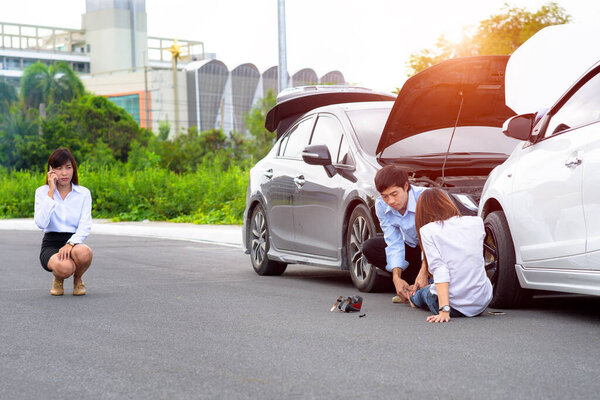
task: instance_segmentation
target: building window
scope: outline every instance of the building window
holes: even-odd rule
[[[123,108],[128,113],[129,113],[138,124],[140,123],[140,115],[139,94],[131,94],[133,95],[115,96],[108,97],[108,99],[118,106]]]

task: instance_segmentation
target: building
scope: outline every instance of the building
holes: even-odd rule
[[[245,63],[231,68],[218,60],[215,54],[204,52],[204,42],[170,38],[152,37],[147,34],[145,0],[86,0],[86,11],[82,18],[82,28],[78,30],[53,27],[6,23],[0,22],[0,77],[17,82],[26,67],[38,61],[49,64],[60,61],[66,62],[80,75],[87,90],[107,97],[130,113],[141,126],[156,131],[160,122],[169,122],[172,133],[196,126],[201,131],[219,127],[225,131],[244,131],[244,116],[258,99],[265,96],[269,88],[278,93],[278,67],[274,66],[262,72],[252,63]],[[313,69],[305,68],[292,75],[290,81],[295,86],[310,84],[346,84],[340,71],[331,71],[319,78]],[[174,63],[173,51],[180,53]]]

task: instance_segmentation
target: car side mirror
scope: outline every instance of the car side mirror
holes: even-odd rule
[[[329,150],[326,145],[310,145],[306,146],[302,152],[302,157],[304,161],[308,164],[313,165],[318,165],[325,166],[332,165],[332,162]]]
[[[507,136],[520,140],[529,140],[533,126],[533,123],[535,119],[535,114],[524,114],[515,116],[505,121],[502,128],[503,133]]]

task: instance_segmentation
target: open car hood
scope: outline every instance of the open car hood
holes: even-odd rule
[[[506,65],[510,56],[476,56],[448,60],[435,65],[417,74],[406,81],[396,99],[377,147],[376,154],[381,154],[385,148],[403,139],[426,131],[457,126],[488,126],[501,127],[504,121],[516,114],[505,105],[504,81]]]
[[[324,106],[335,104],[358,102],[377,101],[391,101],[396,99],[395,95],[381,92],[377,92],[364,88],[326,86],[322,87],[318,86],[299,87],[287,92],[282,92],[278,97],[278,103],[267,113],[265,121],[265,128],[271,132],[277,130],[277,139],[301,116],[305,113],[313,109]]]

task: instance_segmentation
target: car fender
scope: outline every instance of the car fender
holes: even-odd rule
[[[266,202],[262,194],[258,191],[253,193],[249,193],[246,201],[247,205],[244,212],[243,218],[242,241],[244,248],[245,253],[249,255],[249,241],[250,219],[253,211],[257,204],[260,204],[266,211]]]
[[[519,243],[518,239],[519,235],[511,228],[515,225],[512,211],[510,197],[512,193],[512,189],[513,175],[516,170],[518,162],[518,157],[513,157],[514,154],[502,164],[493,169],[488,178],[484,186],[480,200],[478,211],[478,215],[485,220],[486,216],[495,211],[503,211],[506,217],[514,246],[517,264],[522,262]]]

